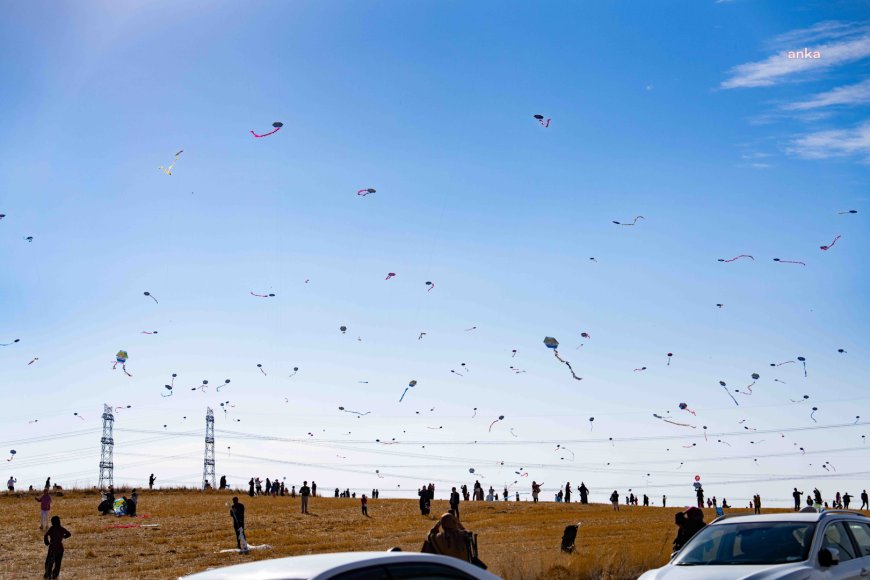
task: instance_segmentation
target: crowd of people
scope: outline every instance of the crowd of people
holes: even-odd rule
[[[424,541],[423,551],[456,557],[486,567],[477,559],[476,536],[464,528],[460,521],[460,501],[499,501],[499,495],[491,485],[487,494],[479,481],[475,481],[471,490],[464,484],[458,488],[452,486],[449,496],[449,511],[441,516]],[[45,561],[45,578],[58,578],[64,551],[63,540],[72,536],[62,525],[59,516],[51,517],[52,501],[51,490],[63,489],[48,478],[41,494],[34,498],[40,505],[39,529],[47,529],[43,539],[49,551]],[[697,505],[675,514],[675,524],[678,529],[672,545],[675,551],[680,549],[705,525],[703,508],[715,509],[718,516],[731,507],[724,497],[720,503],[716,496],[706,497],[703,487],[698,484],[694,486]],[[301,512],[307,515],[310,499],[317,496],[317,483],[304,481],[297,492],[296,484],[288,491],[282,480],[266,478],[264,484],[259,477],[252,477],[248,483],[248,496],[253,497],[262,495],[300,497]],[[792,494],[794,501],[794,511],[818,511],[830,509],[850,509],[854,497],[850,494],[837,491],[830,501],[825,501],[818,487],[809,494],[794,488]],[[139,494],[134,488],[129,495],[116,499],[114,489],[110,486],[102,495],[98,508],[99,515],[136,516],[139,504]],[[245,506],[233,496],[230,513],[238,550],[245,553],[248,549],[245,534]],[[429,483],[420,487],[418,492],[420,514],[424,516],[430,515],[435,495],[435,484]],[[651,506],[647,493],[639,496],[630,489],[624,500],[627,506]],[[362,492],[360,499],[361,516],[369,517],[368,499],[379,499],[379,489],[372,489],[370,496]],[[572,485],[568,483],[555,494],[555,502],[572,503]],[[589,503],[590,491],[583,481],[576,489],[579,497],[575,502],[584,505]],[[762,497],[755,493],[747,506],[759,515],[762,509]],[[531,481],[532,502],[538,502],[543,483]],[[334,488],[334,498],[356,498],[358,493]],[[609,498],[614,510],[619,511],[621,494],[615,489]],[[861,510],[870,509],[870,499],[866,490],[861,490]],[[8,492],[15,492],[16,479],[11,475],[6,485]],[[506,485],[501,494],[501,501],[509,501],[511,495]],[[223,475],[220,479],[219,489],[230,489]],[[156,478],[152,473],[148,479],[149,489],[153,489]],[[663,494],[661,506],[666,508],[668,498]],[[515,491],[515,500],[520,502],[520,493]]]

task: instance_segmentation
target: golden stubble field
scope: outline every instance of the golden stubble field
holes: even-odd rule
[[[300,513],[300,498],[238,496],[246,508],[247,537],[250,544],[270,544],[274,549],[242,555],[217,551],[236,547],[227,505],[233,494],[229,492],[169,491],[140,491],[139,514],[149,514],[149,518],[98,516],[99,495],[94,491],[67,491],[63,497],[54,497],[51,515],[59,515],[72,537],[65,542],[62,579],[171,578],[216,567],[268,558],[338,551],[383,551],[395,545],[406,551],[418,551],[435,518],[448,509],[447,501],[434,501],[430,518],[420,516],[416,500],[392,499],[369,500],[369,519],[361,515],[358,499],[312,498],[308,516]],[[619,512],[604,504],[531,503],[525,502],[463,502],[459,508],[464,526],[479,534],[479,555],[492,572],[508,579],[561,578],[634,578],[645,569],[663,564],[667,559],[675,532],[673,520],[677,508],[636,507],[620,506]],[[0,495],[0,578],[41,578],[45,553],[35,492]],[[581,521],[577,555],[562,554],[559,549],[563,526]],[[122,529],[109,526],[131,524],[161,524],[155,528],[142,527]],[[708,521],[713,517],[712,510],[706,511]]]

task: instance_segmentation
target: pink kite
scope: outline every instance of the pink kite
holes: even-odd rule
[[[754,257],[750,255],[742,254],[730,259],[723,259],[721,258],[717,260],[719,261],[728,263],[733,262],[741,258],[749,258],[753,260],[754,262]]]
[[[269,136],[277,132],[283,127],[283,123],[279,122],[274,122],[272,125],[275,129],[265,134],[258,134],[251,130],[251,134],[256,138],[260,138],[264,137]]]

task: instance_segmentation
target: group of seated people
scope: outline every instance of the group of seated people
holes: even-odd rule
[[[136,490],[132,490],[131,497],[122,496],[121,498],[115,500],[114,492],[111,487],[102,495],[102,499],[98,507],[99,515],[105,515],[128,516],[132,517],[136,516],[138,498],[138,494]]]

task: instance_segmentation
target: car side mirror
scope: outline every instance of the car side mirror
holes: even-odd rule
[[[819,563],[822,567],[830,567],[839,564],[839,551],[835,548],[824,548],[820,550],[818,557]]]

